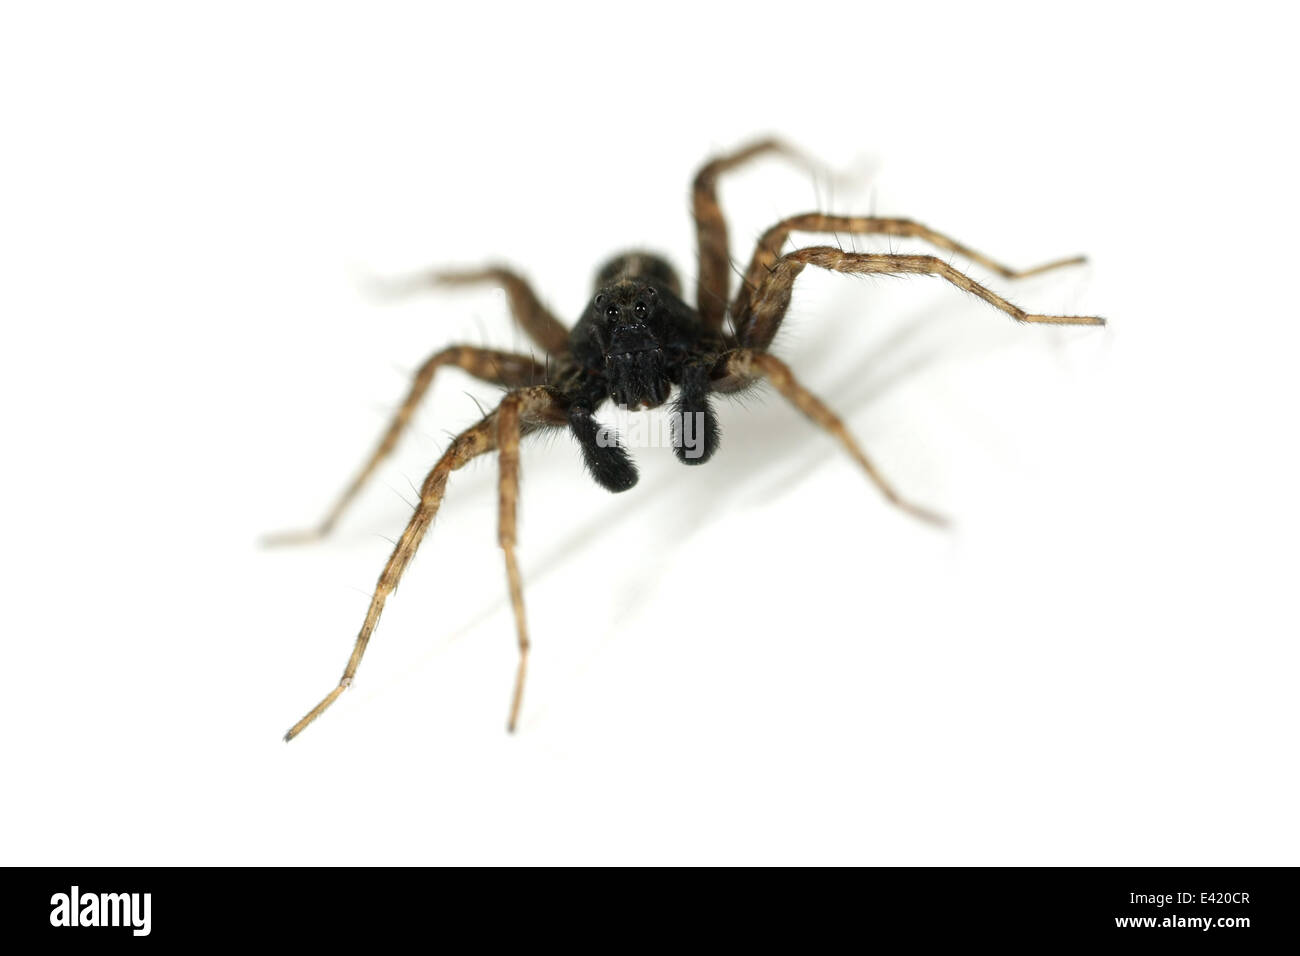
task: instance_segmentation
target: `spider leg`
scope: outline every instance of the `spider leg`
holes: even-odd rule
[[[294,739],[351,685],[389,595],[394,591],[440,507],[450,474],[476,457],[505,445],[501,474],[500,517],[500,539],[505,550],[511,595],[520,635],[521,665],[517,676],[511,726],[521,698],[527,643],[523,614],[522,588],[514,556],[515,512],[518,484],[518,444],[522,424],[525,429],[565,424],[565,417],[545,386],[518,390],[506,396],[496,410],[458,436],[424,480],[418,505],[379,578],[368,611],[339,684],[286,733],[285,741]]]
[[[567,418],[552,393],[547,388],[534,388],[511,393],[499,406],[497,416],[499,459],[499,485],[498,540],[504,554],[511,602],[516,624],[519,655],[516,677],[507,726],[509,732],[514,733],[522,701],[530,644],[528,636],[522,582],[515,551],[517,539],[517,510],[519,483],[519,445],[521,434],[521,421],[543,419],[549,424],[566,424]]]
[[[405,295],[424,287],[459,287],[496,282],[506,293],[512,316],[521,329],[543,350],[555,357],[567,355],[569,350],[569,329],[549,310],[543,305],[526,280],[508,268],[497,266],[489,266],[481,269],[469,270],[431,270],[406,279],[379,285],[380,290],[389,295]]]
[[[936,513],[905,500],[883,476],[862,449],[844,424],[824,403],[799,383],[787,365],[767,352],[751,349],[738,349],[724,355],[715,367],[713,391],[727,393],[739,391],[764,378],[810,420],[833,435],[862,468],[888,501],[914,517],[938,526],[947,526],[947,519]]]
[[[265,538],[263,543],[270,546],[305,543],[327,536],[343,513],[377,469],[382,461],[391,454],[411,420],[417,407],[430,388],[438,369],[447,366],[457,367],[482,380],[510,388],[519,388],[545,381],[547,372],[546,367],[528,356],[512,353],[466,346],[452,346],[437,353],[424,362],[417,371],[406,395],[375,449],[319,525],[312,529],[274,534]]]
[[[1000,263],[967,246],[925,226],[907,219],[843,216],[818,213],[808,213],[783,219],[765,232],[756,246],[742,285],[732,305],[732,316],[740,316],[748,309],[751,295],[780,257],[781,251],[791,232],[827,232],[866,235],[884,235],[920,239],[934,246],[956,253],[982,265],[1007,279],[1025,278],[1058,268],[1087,262],[1085,256],[1077,256],[1057,260],[1025,270],[1016,270]]]
[[[793,283],[807,264],[843,273],[893,275],[924,274],[941,277],[962,290],[973,294],[1021,322],[1078,325],[1105,325],[1105,319],[1098,317],[1030,314],[980,284],[938,257],[926,255],[894,255],[851,253],[826,245],[798,249],[780,258],[768,269],[754,291],[744,312],[733,315],[737,339],[742,346],[764,351],[771,343],[789,306]]]
[[[720,175],[763,155],[774,154],[784,155],[806,164],[807,160],[790,146],[776,139],[763,139],[747,145],[731,153],[716,157],[699,169],[693,181],[693,212],[696,225],[698,253],[698,270],[696,304],[699,315],[709,329],[721,330],[725,316],[731,277],[731,267],[727,226],[717,196],[717,180]]]

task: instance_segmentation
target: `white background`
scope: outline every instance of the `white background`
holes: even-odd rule
[[[708,862],[1158,864],[1297,863],[1296,398],[1294,24],[1280,5],[909,5],[860,3],[613,6],[255,4],[7,7],[0,28],[3,310],[5,690],[0,694],[2,861],[33,864]],[[407,442],[326,545],[265,552],[259,534],[316,520],[373,442],[418,361],[451,341],[525,348],[497,291],[432,294],[389,306],[362,295],[363,278],[436,264],[516,263],[566,319],[577,317],[599,261],[629,245],[660,249],[694,277],[687,181],[701,159],[770,131],[796,141],[842,175],[810,177],[773,159],[724,183],[736,259],[771,220],[814,208],[915,217],[1016,266],[1087,251],[1088,267],[996,287],[1032,311],[1105,314],[1107,330],[1026,328],[938,281],[805,275],[775,348],[848,423],[899,488],[957,522],[939,534],[890,509],[837,448],[771,393],[721,407],[726,437],[713,463],[687,471],[665,449],[640,450],[641,485],[614,498],[587,479],[564,433],[526,450],[520,549],[535,650],[520,732],[503,732],[516,653],[495,529],[495,464],[486,459],[454,477],[444,510],[385,615],[353,689],[290,746],[279,735],[338,680],[377,574],[437,451],[497,393],[454,372],[442,377]],[[913,248],[859,239],[860,249]]]

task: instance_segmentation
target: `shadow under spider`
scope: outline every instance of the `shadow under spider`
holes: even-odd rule
[[[717,457],[710,462],[707,474],[663,477],[632,492],[638,499],[589,519],[537,557],[530,580],[542,580],[563,563],[566,556],[614,528],[640,516],[651,500],[663,501],[675,489],[682,489],[656,522],[662,540],[675,546],[686,542],[714,516],[735,505],[744,488],[758,485],[793,456],[801,463],[797,471],[807,471],[807,447],[826,442],[826,457],[844,457],[831,440],[801,416],[782,415],[779,419],[761,418],[762,408],[751,407],[749,421],[730,422]],[[941,349],[930,349],[899,364],[889,377],[873,381],[870,370],[909,345],[949,305],[930,308],[913,316],[861,360],[862,371],[850,371],[829,388],[818,389],[827,395],[827,404],[849,415],[885,393],[908,375],[918,373],[940,357]],[[818,338],[813,347],[797,350],[789,357],[805,376],[835,352],[834,339]],[[710,486],[727,488],[727,494],[691,493],[688,489],[702,481]],[[879,499],[888,508],[869,482],[862,483],[864,509]],[[849,398],[845,386],[862,383],[865,378],[871,385]],[[746,395],[737,402],[757,406],[750,398],[766,398],[770,391]],[[644,449],[650,454],[663,449]]]
[[[659,510],[655,523],[658,548],[676,554],[719,514],[771,499],[795,485],[826,460],[844,458],[841,449],[801,415],[764,416],[763,404],[771,389],[735,397],[745,412],[730,422],[719,454],[706,470],[670,471],[643,482],[628,496],[611,497],[598,512],[532,556],[525,570],[532,586],[568,568],[573,556],[643,516],[652,503],[671,500],[671,507]],[[902,382],[947,359],[1009,347],[1019,339],[985,335],[972,346],[976,333],[924,340],[935,328],[965,328],[972,320],[958,303],[937,301],[912,313],[828,384],[817,388],[850,425],[863,409]],[[871,321],[872,303],[857,290],[841,290],[818,313],[834,316],[825,333],[790,342],[788,361],[810,380],[840,351],[855,325]],[[437,659],[456,642],[510,606],[507,595],[484,600],[455,626],[435,635],[435,643],[415,658],[419,665],[395,679],[398,684]],[[668,562],[652,562],[621,586],[614,602],[620,615],[635,613],[654,594]],[[480,509],[493,498],[496,480],[490,469],[479,467],[463,474],[456,496],[464,509]],[[573,472],[575,481],[587,481],[576,456],[557,453],[544,466]],[[861,484],[864,521],[873,507],[890,510],[868,481]],[[541,701],[528,719],[535,727],[547,720],[555,700],[552,696]],[[597,648],[606,648],[617,636],[617,628],[608,626]],[[594,650],[565,679],[585,670],[597,659]],[[548,444],[552,449],[571,444],[558,434]],[[642,454],[664,453],[667,449],[639,449]],[[609,495],[592,486],[592,496]],[[389,483],[396,495],[401,486]]]

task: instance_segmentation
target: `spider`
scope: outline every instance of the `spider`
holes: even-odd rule
[[[702,465],[718,451],[719,431],[710,396],[737,393],[766,380],[811,421],[834,436],[889,502],[923,521],[942,525],[942,517],[906,500],[885,479],[842,423],[769,349],[788,308],[796,278],[809,266],[841,273],[938,276],[1025,324],[1104,325],[1102,317],[1029,314],[936,256],[847,252],[837,246],[815,245],[782,252],[792,232],[910,237],[972,260],[1010,280],[1084,262],[1083,256],[1059,260],[1026,270],[1013,270],[942,234],[910,220],[808,213],[781,220],[761,235],[734,299],[728,302],[732,271],[727,227],[717,196],[718,177],[768,153],[802,162],[801,154],[779,140],[765,139],[705,162],[693,179],[693,211],[699,250],[694,308],[686,301],[678,275],[665,259],[639,250],[615,256],[597,272],[594,294],[571,330],[541,303],[524,278],[500,265],[472,271],[434,271],[420,277],[419,284],[445,287],[492,282],[504,288],[514,320],[546,355],[546,363],[526,355],[464,345],[447,347],[423,362],[380,442],[321,523],[312,530],[272,536],[268,543],[300,542],[325,537],[400,438],[440,369],[456,368],[508,390],[497,406],[452,441],[423,482],[417,506],[380,576],[340,683],[284,735],[290,741],[326,710],[352,682],[387,601],[419,547],[443,501],[449,476],[476,457],[496,450],[499,464],[498,534],[516,626],[519,656],[506,729],[513,733],[520,713],[530,646],[516,545],[520,439],[545,429],[567,428],[580,446],[586,469],[599,486],[619,494],[635,486],[638,472],[625,447],[594,416],[608,400],[631,410],[654,409],[671,400],[674,452],[683,464]]]

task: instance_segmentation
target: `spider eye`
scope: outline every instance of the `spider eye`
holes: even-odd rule
[[[600,293],[595,297],[594,302],[595,306],[599,307],[602,306],[605,300],[605,293]]]
[[[614,319],[618,317],[619,313],[619,309],[615,306],[610,306],[605,313],[609,318]]]
[[[635,315],[639,318],[645,318],[648,312],[647,306],[643,303],[638,302],[635,306],[634,311]]]

